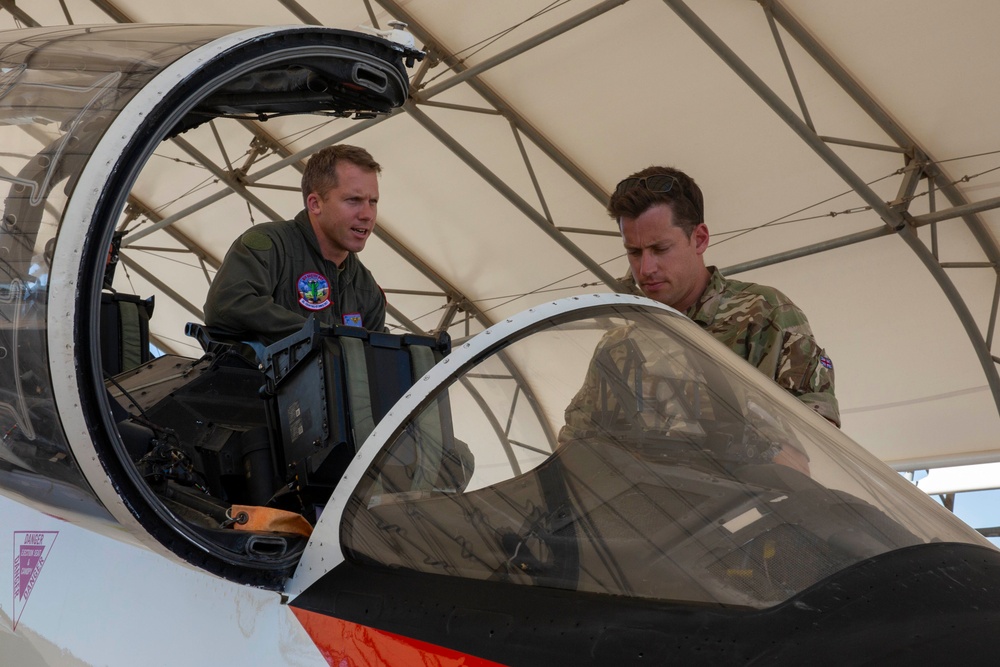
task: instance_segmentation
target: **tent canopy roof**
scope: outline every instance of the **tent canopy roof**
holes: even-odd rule
[[[159,297],[151,329],[161,349],[196,355],[196,344],[183,336],[183,322],[198,320],[209,281],[233,239],[257,221],[291,217],[302,207],[298,187],[302,158],[317,147],[338,141],[364,145],[383,166],[378,232],[361,256],[389,296],[391,326],[426,331],[447,329],[458,338],[554,296],[614,290],[627,267],[616,228],[603,209],[608,194],[619,179],[650,164],[669,164],[690,173],[703,189],[712,243],[706,259],[733,276],[778,287],[801,306],[834,363],[845,432],[898,469],[1000,460],[1000,383],[991,346],[996,318],[1000,177],[1000,131],[993,31],[1000,22],[1000,3],[913,1],[903,3],[727,0],[686,5],[678,0],[544,2],[524,0],[490,4],[420,0],[332,3],[315,0],[254,0],[241,4],[240,21],[254,25],[313,23],[348,29],[403,21],[429,56],[411,69],[411,98],[400,112],[370,120],[291,115],[260,122],[207,123],[161,145],[141,173],[122,222],[133,233],[170,218],[171,227],[126,244],[120,290]],[[0,0],[0,28],[122,22],[167,23],[182,15],[206,23],[232,23],[230,3],[79,0]],[[164,294],[157,279],[167,276],[183,300]],[[240,178],[253,198],[231,193],[230,184]]]

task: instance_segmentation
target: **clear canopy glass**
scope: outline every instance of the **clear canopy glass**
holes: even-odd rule
[[[348,504],[340,535],[349,559],[438,574],[643,598],[761,608],[777,604],[845,567],[885,552],[932,541],[986,542],[974,532],[747,364],[730,353],[683,317],[642,308],[620,306],[549,320],[454,375],[392,438],[373,462]]]
[[[16,165],[16,171],[0,172],[0,181],[6,185],[0,235],[0,428],[3,434],[0,449],[0,472],[5,486],[55,505],[103,515],[67,444],[53,398],[53,384],[65,379],[50,377],[47,342],[49,278],[56,240],[78,177],[104,133],[135,94],[166,66],[198,46],[236,29],[222,26],[196,27],[180,30],[173,26],[100,26],[87,30],[71,27],[24,29],[0,37],[0,136],[7,165]],[[57,326],[72,326],[71,322],[56,317]]]

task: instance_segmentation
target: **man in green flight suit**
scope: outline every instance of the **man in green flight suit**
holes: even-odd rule
[[[205,306],[206,324],[266,345],[300,330],[311,315],[321,324],[356,326],[380,332],[385,328],[385,296],[366,267],[357,259],[376,225],[380,166],[365,149],[347,145],[336,145],[322,149],[309,159],[302,178],[302,195],[305,208],[292,220],[259,224],[242,234],[233,244],[210,287]]]

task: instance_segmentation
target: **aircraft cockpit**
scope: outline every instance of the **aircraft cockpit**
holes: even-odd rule
[[[594,295],[590,307],[551,303],[552,315],[512,332],[478,354],[452,354],[449,338],[376,333],[350,327],[323,329],[313,322],[259,356],[242,343],[189,323],[207,353],[196,360],[163,355],[106,381],[121,414],[117,427],[138,473],[164,506],[199,534],[226,550],[264,562],[301,554],[332,500],[344,557],[363,564],[460,578],[662,600],[756,608],[774,606],[855,563],[910,546],[971,537],[947,515],[929,517],[912,499],[905,481],[872,465],[835,430],[719,347],[688,320],[649,301]],[[449,373],[435,382],[429,374],[442,360]],[[412,394],[426,382],[434,389],[418,402]]]
[[[258,352],[249,342],[194,322],[186,324],[186,333],[197,340],[206,353],[196,359],[163,354],[105,380],[124,446],[139,475],[168,508],[206,536],[237,554],[263,559],[286,559],[301,552],[304,542],[349,463],[372,429],[411,385],[450,351],[450,337],[371,332],[355,327],[322,327],[311,319],[303,330]]]
[[[755,608],[771,607],[860,561],[913,545],[958,537],[950,516],[930,518],[900,490],[906,483],[889,471],[867,470],[866,454],[855,450],[839,432],[717,344],[686,318],[645,300],[595,295],[589,307],[548,304],[551,312],[473,358],[449,359],[455,368],[398,423],[387,424],[390,434],[345,501],[339,536],[347,559],[433,574],[620,596]],[[459,468],[446,463],[454,441],[468,444],[472,477],[445,473]],[[797,458],[778,458],[775,453],[792,447]],[[451,415],[448,428],[439,428],[441,415]]]
[[[303,545],[261,535],[236,541],[218,527],[219,503],[260,503],[276,493],[264,472],[286,463],[267,453],[265,403],[258,395],[265,379],[258,362],[241,355],[240,342],[185,335],[186,322],[200,322],[199,297],[176,281],[177,269],[163,271],[134,260],[151,234],[153,246],[171,251],[189,240],[180,226],[142,204],[135,185],[153,179],[144,168],[164,146],[198,152],[199,136],[224,144],[252,122],[278,124],[285,115],[364,121],[385,116],[407,99],[409,67],[422,57],[409,34],[398,28],[370,34],[311,26],[257,27],[230,25],[97,25],[18,30],[5,35],[0,60],[0,130],[10,163],[21,162],[15,173],[0,173],[6,188],[0,232],[0,364],[2,368],[0,486],[60,513],[83,517],[101,531],[120,534],[119,524],[185,562],[197,561],[210,572],[275,587],[291,574]],[[294,167],[302,158],[280,154],[261,132],[241,166]],[[149,337],[149,319],[170,321],[172,344]],[[273,373],[272,392],[281,393],[282,380]],[[253,470],[248,483],[238,467],[245,463]],[[316,507],[296,508],[315,519]]]

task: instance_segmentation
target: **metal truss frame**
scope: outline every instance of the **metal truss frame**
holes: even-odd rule
[[[887,227],[851,236],[851,243],[894,233],[908,245],[938,284],[964,327],[982,367],[1000,414],[1000,377],[996,365],[1000,360],[991,351],[1000,294],[1000,246],[978,213],[1000,206],[1000,198],[977,204],[968,202],[953,180],[918,141],[897,123],[891,117],[785,7],[776,0],[756,0],[762,5],[800,106],[800,117],[759,77],[681,0],[663,1],[811,148],[880,216]],[[780,24],[869,117],[875,121],[896,147],[877,146],[820,136],[813,127],[776,24]],[[846,143],[875,150],[898,150],[908,157],[897,199],[885,203],[830,147],[830,143]],[[936,225],[940,221],[962,217],[986,257],[983,262],[959,265],[940,261],[935,244],[929,249],[915,231],[922,224]],[[947,273],[945,268],[985,268],[993,271],[997,277],[987,334],[981,332],[968,306]],[[915,217],[907,211],[920,179],[927,179],[930,190],[943,193],[954,209]],[[843,244],[844,238],[783,254],[787,257],[811,254]],[[753,266],[762,266],[785,259],[772,258],[758,261]]]
[[[885,222],[884,226],[727,267],[724,272],[732,274],[896,234],[916,254],[946,296],[967,333],[1000,413],[1000,379],[992,349],[1000,300],[1000,245],[978,213],[1000,207],[1000,197],[971,204],[921,143],[898,124],[778,0],[755,0],[761,5],[800,109],[793,110],[681,0],[662,0],[693,31]],[[129,204],[153,223],[126,238],[126,249],[147,234],[171,224],[230,194],[237,194],[270,218],[278,217],[251,189],[263,178],[287,167],[301,169],[305,157],[323,146],[335,143],[402,113],[407,113],[595,277],[598,282],[617,292],[619,283],[570,239],[570,234],[605,234],[599,231],[556,226],[521,138],[526,138],[603,207],[610,194],[524,116],[484,82],[480,75],[629,1],[606,0],[474,66],[467,66],[443,41],[397,0],[375,0],[385,11],[406,25],[428,52],[405,108],[385,117],[360,123],[295,153],[270,136],[256,123],[243,123],[251,133],[251,155],[242,166],[218,165],[184,140],[174,140],[228,187],[165,219],[132,198]],[[448,106],[434,100],[442,93],[462,83],[477,93],[489,107],[462,110],[503,116],[509,122],[541,209],[530,203],[437,124],[421,107]],[[887,135],[886,145],[818,135],[782,39],[782,30],[797,43]],[[491,318],[469,297],[382,227],[376,227],[376,236],[433,284],[444,301],[441,317],[433,331],[446,330],[464,320],[467,334],[471,319],[488,328]],[[898,153],[905,159],[897,198],[891,202],[883,201],[830,147],[837,144]],[[997,279],[986,333],[982,332],[948,273],[950,269],[992,270]],[[946,262],[938,254],[936,224],[955,219],[963,220],[983,251],[982,262]],[[951,207],[922,215],[909,214],[909,204],[921,181],[928,184],[928,195],[942,194]],[[171,236],[194,254],[204,266],[217,267],[220,260],[175,230]],[[248,171],[264,146],[279,153],[283,159],[252,174]],[[116,22],[132,22],[131,18],[108,0],[89,0]],[[276,0],[301,21],[314,24],[319,21],[294,0]],[[428,87],[422,83],[427,71],[440,64],[453,71],[451,77]],[[12,0],[0,0],[0,6],[28,25],[40,25]],[[420,327],[398,309],[390,308],[390,315],[406,328],[420,332]],[[923,242],[916,231],[925,225],[931,228],[931,247]],[[201,311],[176,294],[179,303],[197,316]],[[369,0],[363,0],[374,24],[375,16]]]

